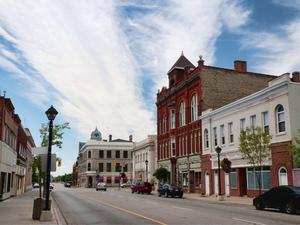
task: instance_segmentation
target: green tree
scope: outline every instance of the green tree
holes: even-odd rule
[[[40,199],[41,197],[41,186],[43,182],[45,185],[45,172],[42,172],[42,166],[41,157],[36,155],[33,159],[32,166],[32,182],[38,180],[38,181],[40,188]],[[70,129],[69,122],[64,122],[66,123],[55,125],[53,127],[53,135],[52,146],[56,146],[62,149],[64,129]],[[43,123],[42,122],[40,130],[39,128],[41,140],[41,146],[44,147],[48,147],[48,140],[49,130],[48,132],[49,127],[47,123]]]
[[[153,175],[154,176],[160,181],[164,181],[165,182],[169,179],[170,173],[166,168],[162,167],[161,167],[157,169],[156,170]]]
[[[291,144],[289,145],[289,149],[293,157],[294,161],[296,167],[300,167],[300,128],[298,131],[298,137],[295,137],[294,140],[293,144]]]
[[[255,176],[259,186],[259,194],[261,194],[261,175],[262,167],[267,163],[270,158],[271,153],[270,148],[270,143],[271,137],[268,132],[263,129],[260,127],[252,128],[248,128],[248,127],[240,132],[240,151],[243,159],[247,160],[249,164],[253,167]],[[257,175],[256,171],[258,170],[259,171],[258,175]]]

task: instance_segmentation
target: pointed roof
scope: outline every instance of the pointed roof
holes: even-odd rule
[[[91,134],[91,138],[89,139],[93,140],[97,140],[101,141],[102,140],[102,136],[101,132],[97,129],[97,126],[95,129]]]
[[[175,63],[168,72],[168,74],[170,73],[176,68],[180,69],[184,69],[185,66],[190,66],[191,68],[195,68],[195,67],[184,55],[182,51],[181,55]]]

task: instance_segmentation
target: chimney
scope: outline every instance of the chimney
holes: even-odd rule
[[[297,82],[300,83],[300,72],[298,71],[296,71],[292,73],[292,80],[293,82]]]
[[[198,63],[198,67],[201,68],[203,67],[204,63],[203,57],[201,54],[199,57]]]
[[[234,70],[236,70],[238,72],[247,72],[247,62],[245,61],[236,60],[235,62],[234,60]]]
[[[113,141],[112,140],[112,135],[109,135],[109,142]]]
[[[132,142],[133,140],[133,136],[131,135],[129,135],[129,141]]]

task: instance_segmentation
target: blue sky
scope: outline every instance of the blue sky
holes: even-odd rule
[[[233,60],[240,59],[248,61],[248,70],[278,75],[300,69],[299,53],[300,49],[300,0],[281,1],[277,0],[191,0],[187,1],[171,0],[160,1],[132,0],[110,0],[72,1],[68,0],[40,1],[10,1],[0,0],[0,90],[6,90],[6,97],[10,97],[24,125],[30,129],[38,146],[41,140],[38,131],[40,124],[47,121],[45,112],[52,103],[59,112],[55,123],[70,122],[71,129],[65,132],[63,149],[54,149],[62,159],[62,167],[55,174],[69,173],[78,153],[78,142],[87,140],[92,130],[97,126],[105,139],[110,133],[115,138],[127,138],[131,133],[137,141],[156,132],[155,123],[156,108],[155,101],[157,90],[168,84],[166,73],[182,52],[196,65],[199,55],[203,55],[206,65],[233,68]]]

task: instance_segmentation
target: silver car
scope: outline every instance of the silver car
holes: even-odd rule
[[[106,191],[107,190],[106,187],[106,183],[102,182],[99,182],[96,186],[96,191],[101,190]]]

